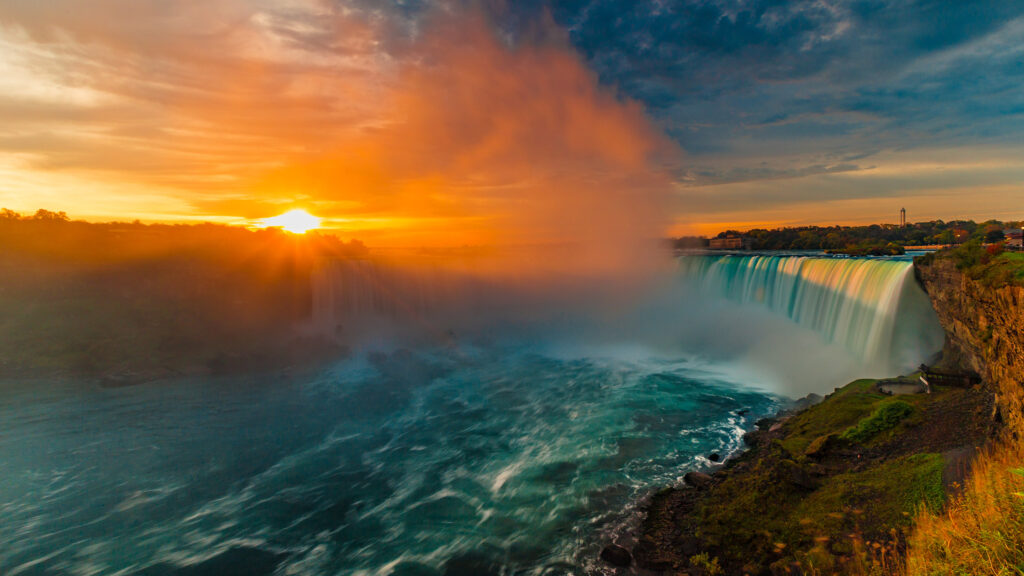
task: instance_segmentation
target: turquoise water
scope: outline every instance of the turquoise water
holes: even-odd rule
[[[193,380],[110,390],[55,382],[8,384],[0,410],[0,460],[5,468],[0,488],[0,570],[5,574],[461,574],[579,574],[599,572],[597,550],[636,522],[635,500],[652,488],[675,483],[684,471],[707,464],[704,455],[738,449],[743,427],[777,409],[779,398],[740,387],[686,360],[650,358],[635,350],[579,357],[532,344],[469,345],[433,350],[361,353],[321,373],[285,379]]]
[[[611,540],[628,544],[639,519],[638,501],[657,488],[678,483],[685,471],[711,466],[707,454],[736,452],[744,430],[788,401],[766,390],[792,395],[827,391],[851,378],[919,362],[942,344],[933,340],[935,321],[905,261],[716,255],[681,258],[680,275],[640,302],[611,314],[573,315],[561,308],[541,309],[515,327],[503,323],[520,312],[487,316],[495,306],[477,286],[441,291],[417,282],[378,291],[385,275],[326,274],[316,304],[330,330],[403,323],[403,310],[416,312],[407,323],[444,335],[406,349],[382,339],[317,372],[229,379],[186,379],[111,390],[75,381],[0,382],[0,575],[364,575],[425,576],[558,575],[611,573],[597,558],[600,547]],[[464,312],[458,338],[441,323],[452,309]],[[411,308],[386,301],[394,293],[419,305]],[[478,309],[459,310],[471,295]]]

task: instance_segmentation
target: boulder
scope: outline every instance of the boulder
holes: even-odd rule
[[[682,536],[677,542],[679,550],[683,556],[689,557],[701,553],[703,550],[703,543],[700,539],[693,536]]]
[[[813,491],[819,487],[818,482],[806,471],[795,462],[791,460],[784,460],[781,467],[783,472],[784,479],[794,486],[806,490]]]
[[[700,472],[689,472],[685,474],[683,479],[685,484],[698,488],[706,487],[713,482],[713,478],[708,474]]]
[[[816,460],[820,460],[838,447],[844,443],[836,433],[820,436],[811,442],[803,453],[808,457]]]
[[[616,544],[610,544],[601,549],[600,558],[606,562],[615,566],[626,567],[632,565],[632,555],[629,550]]]
[[[716,463],[721,461],[721,457],[720,454],[716,453],[712,453],[706,458],[710,461]]]
[[[744,444],[750,447],[754,447],[760,443],[763,434],[759,431],[749,431],[742,436],[742,440]]]
[[[823,397],[815,393],[811,393],[795,402],[792,409],[795,411],[800,411],[823,401]]]

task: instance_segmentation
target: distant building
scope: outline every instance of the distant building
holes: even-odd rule
[[[899,217],[898,228],[902,228],[906,227],[906,209],[902,207],[899,213]]]
[[[737,236],[728,236],[724,238],[714,238],[710,240],[709,248],[713,250],[742,250],[749,249],[750,243],[747,239]]]
[[[1006,247],[1013,249],[1020,249],[1024,248],[1024,229],[1008,229],[1003,231]]]

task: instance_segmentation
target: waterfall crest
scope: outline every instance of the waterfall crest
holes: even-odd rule
[[[824,370],[826,348],[841,353],[853,376],[883,376],[912,369],[941,349],[944,335],[928,298],[914,278],[910,260],[800,256],[703,254],[680,256],[674,281],[665,278],[649,291],[613,300],[587,297],[601,287],[593,283],[536,285],[425,262],[411,263],[353,259],[329,261],[313,275],[313,329],[351,345],[393,337],[447,341],[454,335],[502,335],[511,331],[530,332],[536,340],[562,336],[569,339],[640,344],[676,354],[695,354],[723,360],[731,355],[778,368],[780,381],[804,378],[810,382]],[[817,359],[814,370],[797,361],[791,350],[805,349],[806,360]],[[826,347],[809,349],[814,341],[823,342]]]
[[[912,262],[905,260],[849,258],[834,258],[821,256],[717,255],[688,255],[680,258],[679,265],[684,278],[704,294],[720,297],[744,305],[762,306],[818,333],[825,341],[840,344],[862,360],[894,369],[911,367],[907,363],[924,360],[923,354],[935,352],[941,346],[942,332],[926,295],[914,279]]]

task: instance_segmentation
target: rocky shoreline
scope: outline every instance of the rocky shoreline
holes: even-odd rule
[[[748,449],[707,470],[686,473],[683,486],[664,489],[652,495],[633,550],[611,544],[602,549],[601,559],[621,572],[640,575],[789,574],[809,569],[844,571],[851,563],[878,560],[877,556],[901,551],[918,496],[933,506],[941,506],[947,492],[962,478],[971,455],[1000,430],[992,417],[994,396],[982,387],[937,389],[934,393],[894,397],[883,392],[874,380],[858,380],[822,398],[811,395],[769,419],[760,420],[744,439]],[[886,420],[887,412],[903,415]]]
[[[915,259],[915,276],[927,293],[947,335],[939,368],[980,377],[923,388],[860,379],[834,391],[819,403],[762,420],[744,439],[750,448],[710,470],[689,472],[684,486],[663,489],[650,497],[636,543],[628,556],[618,555],[617,571],[624,574],[694,576],[718,574],[892,573],[901,565],[911,524],[921,505],[933,512],[941,510],[948,498],[960,490],[976,452],[996,438],[1020,438],[1024,362],[1021,312],[1024,308],[1024,287],[989,282],[965,276],[951,253],[942,252]],[[918,392],[893,397],[892,392]],[[918,379],[914,373],[903,384]]]

